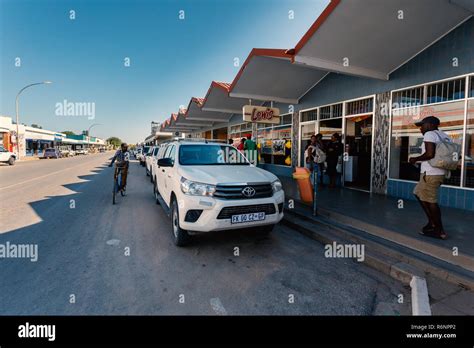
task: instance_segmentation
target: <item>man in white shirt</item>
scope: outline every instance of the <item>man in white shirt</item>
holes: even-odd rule
[[[420,156],[410,158],[409,163],[414,164],[421,161],[420,179],[413,192],[420,203],[428,219],[428,224],[422,228],[421,235],[443,239],[447,239],[447,235],[444,230],[441,217],[441,212],[437,200],[439,188],[443,182],[446,174],[446,170],[441,168],[437,168],[430,165],[429,160],[435,157],[436,151],[436,145],[444,140],[450,141],[449,136],[445,133],[438,129],[440,121],[437,117],[429,116],[414,124],[420,128],[420,130],[424,137],[422,147],[421,145],[422,153]]]

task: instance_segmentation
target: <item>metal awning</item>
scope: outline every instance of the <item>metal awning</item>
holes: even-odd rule
[[[197,121],[205,121],[213,123],[220,122],[226,122],[231,118],[231,113],[210,111],[206,111],[202,109],[203,105],[205,101],[204,98],[191,98],[185,116],[186,122]]]
[[[231,84],[223,82],[212,81],[202,105],[202,111],[208,111],[241,114],[243,106],[248,104],[249,100],[246,98],[240,98],[230,97],[229,95]]]
[[[469,0],[331,0],[331,2],[298,43],[294,49],[287,52],[295,54],[294,62],[299,65],[359,76],[388,80],[390,74],[472,16],[474,9],[474,1]]]
[[[230,87],[230,96],[237,98],[253,99],[265,101],[272,101],[290,104],[297,104],[302,97],[321,80],[327,73],[327,71],[320,69],[306,67],[302,65],[291,64],[294,56],[283,49],[253,49],[238,73]]]

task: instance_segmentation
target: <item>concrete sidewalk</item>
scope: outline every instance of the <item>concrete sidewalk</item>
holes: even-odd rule
[[[427,222],[425,215],[417,202],[406,200],[401,201],[403,207],[399,207],[400,202],[397,198],[341,188],[331,189],[326,187],[318,191],[317,199],[319,213],[365,231],[419,251],[474,272],[474,214],[464,210],[449,208],[442,208],[443,222],[448,236],[448,240],[440,240],[423,236],[418,233]],[[295,179],[286,177],[280,177],[287,197],[299,201],[299,194]]]
[[[443,241],[422,236],[417,233],[426,222],[423,212],[416,202],[403,200],[403,207],[399,207],[399,201],[395,198],[342,188],[332,189],[324,188],[318,192],[318,217],[312,217],[312,206],[301,203],[296,181],[287,177],[280,177],[287,199],[295,199],[294,209],[286,208],[286,223],[298,229],[304,234],[324,244],[330,243],[335,240],[365,244],[367,256],[365,262],[371,266],[396,278],[405,283],[414,275],[426,277],[428,284],[432,314],[474,315],[474,293],[465,289],[474,289],[474,233],[469,233],[474,225],[474,216],[468,212],[456,209],[443,208],[444,225],[450,239]],[[457,248],[458,254],[454,253],[452,248]]]

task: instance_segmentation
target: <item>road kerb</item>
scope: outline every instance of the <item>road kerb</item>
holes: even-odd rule
[[[427,285],[425,278],[420,277],[416,276],[413,276],[411,282],[410,280],[411,294],[412,314],[415,316],[431,316],[431,310],[429,300]]]

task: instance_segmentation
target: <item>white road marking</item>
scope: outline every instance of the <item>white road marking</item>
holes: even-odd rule
[[[227,311],[226,310],[223,306],[219,298],[213,298],[209,300],[212,308],[217,315],[227,315]]]
[[[107,245],[116,246],[120,244],[120,240],[116,239],[110,239],[112,240],[108,240],[106,243]]]

